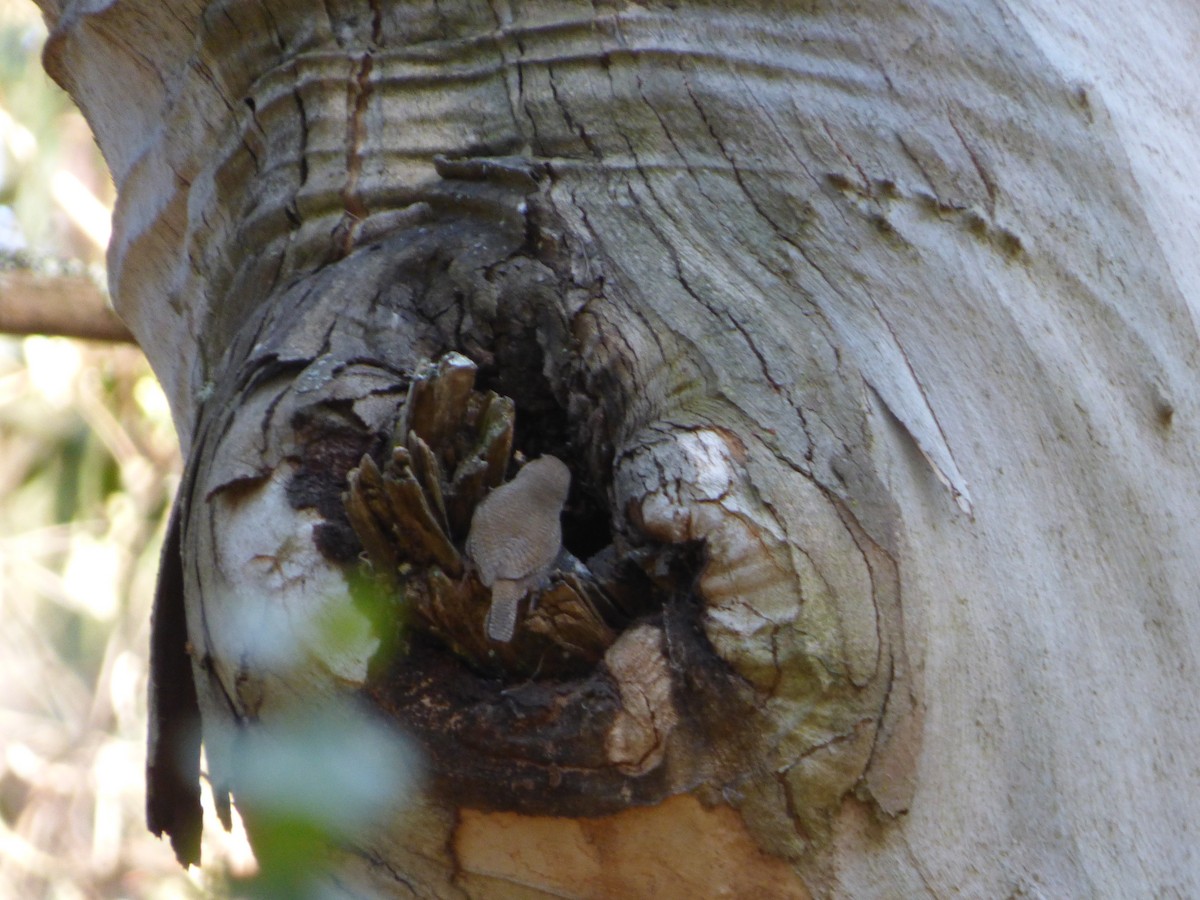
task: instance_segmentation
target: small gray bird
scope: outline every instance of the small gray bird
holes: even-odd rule
[[[545,455],[525,465],[512,480],[494,489],[475,510],[466,544],[467,553],[476,566],[483,584],[491,589],[492,599],[486,621],[487,634],[493,641],[508,642],[513,636],[520,599],[543,582],[560,551],[562,540],[560,516],[568,494],[571,476],[568,467],[554,456]]]

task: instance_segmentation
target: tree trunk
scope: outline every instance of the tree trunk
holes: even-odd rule
[[[1186,103],[1198,86],[1164,46],[1194,47],[1200,24],[1186,3],[1040,8],[1030,1],[809,4],[326,3],[40,0],[53,27],[46,65],[86,111],[120,190],[108,267],[114,300],[165,385],[188,461],[155,615],[149,819],[189,862],[198,852],[197,709],[219,809],[235,799],[265,864],[290,868],[277,835],[310,834],[327,884],[348,893],[435,896],[1185,896],[1197,893],[1198,581],[1197,342],[1194,165],[1200,160]],[[551,453],[571,468],[561,556],[527,600],[513,641],[491,642],[482,628],[490,596],[464,547],[474,507],[525,460]]]

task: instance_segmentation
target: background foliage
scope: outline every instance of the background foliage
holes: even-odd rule
[[[48,337],[0,337],[0,897],[194,897],[228,893],[226,875],[246,874],[254,864],[243,842],[226,837],[217,825],[206,826],[205,873],[183,873],[167,846],[145,831],[143,779],[149,615],[161,541],[179,470],[178,453],[164,397],[137,348]],[[0,0],[0,248],[102,266],[112,197],[106,172],[84,120],[41,70],[40,53],[46,30],[30,0]]]

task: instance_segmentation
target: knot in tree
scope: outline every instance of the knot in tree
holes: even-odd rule
[[[200,746],[221,819],[240,809],[267,872],[299,871],[348,894],[630,896],[664,884],[681,896],[1139,894],[1199,893],[1188,840],[1144,840],[1163,820],[1200,830],[1189,759],[1200,730],[1195,659],[1198,532],[1196,269],[1186,230],[1162,225],[1194,218],[1192,123],[1170,102],[1196,86],[1130,40],[1107,40],[1103,13],[1007,3],[723,4],[546,4],[41,0],[53,27],[46,63],[89,115],[120,192],[108,270],[115,302],[166,387],[188,462],[164,555],[152,637],[149,821],[187,863],[200,857]]]

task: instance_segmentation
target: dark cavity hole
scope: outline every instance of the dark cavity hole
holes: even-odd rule
[[[478,391],[491,390],[511,398],[517,406],[513,448],[528,461],[549,453],[563,460],[572,471],[572,485],[562,521],[564,547],[579,559],[586,560],[613,543],[613,534],[606,493],[607,484],[597,484],[596,475],[586,468],[586,456],[577,446],[566,409],[559,403],[543,373],[543,355],[532,330],[498,336],[494,350],[494,364],[479,367],[476,384]],[[509,477],[515,476],[516,466],[509,470]]]

